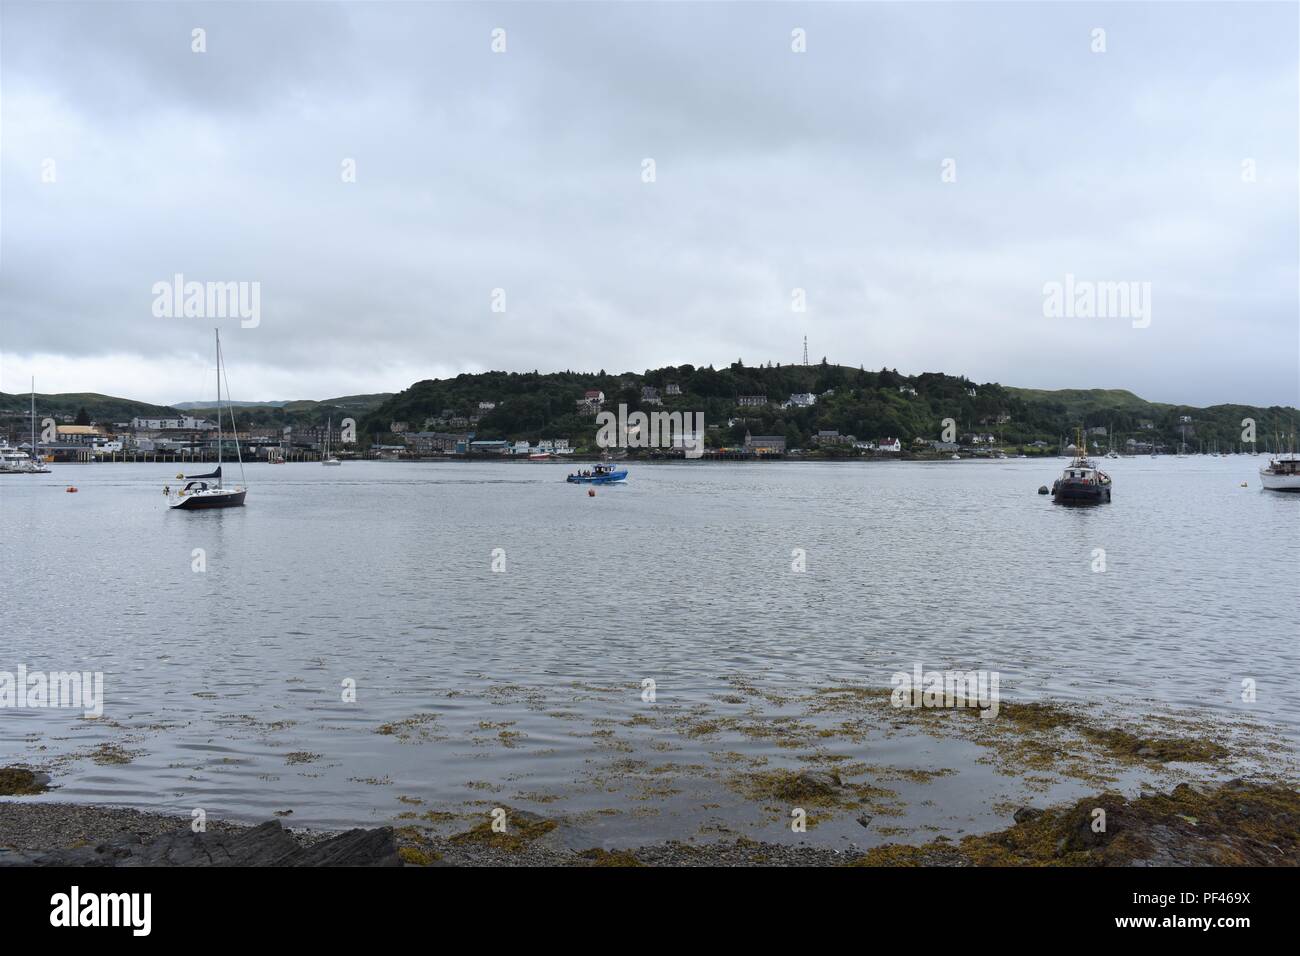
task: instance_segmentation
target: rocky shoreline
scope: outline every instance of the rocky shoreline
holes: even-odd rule
[[[557,838],[559,822],[516,810],[506,832],[495,832],[488,822],[449,836],[437,836],[408,827],[383,827],[335,832],[286,830],[277,819],[256,826],[210,820],[202,833],[194,833],[187,818],[127,809],[15,799],[0,801],[0,866],[841,866],[1300,866],[1300,790],[1272,782],[1239,779],[1216,785],[1180,784],[1166,793],[1149,792],[1133,798],[1106,792],[1065,807],[1019,809],[1010,828],[953,841],[942,837],[920,846],[894,843],[863,851],[768,843],[746,839],[712,842],[669,841],[623,850],[566,848]]]

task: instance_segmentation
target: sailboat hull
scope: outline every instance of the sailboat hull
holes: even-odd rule
[[[244,506],[246,491],[241,489],[232,491],[202,492],[184,496],[170,507],[181,510],[195,510],[213,508],[222,508]]]

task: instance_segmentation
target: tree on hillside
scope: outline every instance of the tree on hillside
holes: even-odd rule
[[[86,409],[83,405],[79,409],[76,415],[75,424],[81,426],[87,426],[91,424],[91,419]]]

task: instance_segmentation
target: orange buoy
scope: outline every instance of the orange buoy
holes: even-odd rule
[[[589,487],[588,492],[588,496],[591,497],[595,497],[596,493],[595,489],[590,489]]]

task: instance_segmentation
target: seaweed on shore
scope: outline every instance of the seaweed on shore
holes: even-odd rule
[[[0,796],[21,796],[36,795],[47,791],[49,778],[46,774],[34,771],[28,768],[14,766],[10,767],[0,767]]]
[[[559,825],[553,820],[547,820],[526,811],[508,811],[505,819],[506,827],[504,833],[494,830],[492,820],[484,820],[470,829],[449,837],[452,844],[479,844],[511,852],[518,852],[534,841],[544,836]]]
[[[728,781],[731,787],[750,799],[762,801],[776,801],[782,804],[829,808],[845,808],[861,806],[873,799],[895,795],[893,791],[864,784],[845,784],[835,771],[795,771],[783,769],[776,769],[739,774]]]
[[[893,844],[872,849],[853,864],[868,866],[923,865],[1021,866],[1124,866],[1136,864],[1183,866],[1300,866],[1300,791],[1276,783],[1234,780],[1215,789],[1182,783],[1168,793],[1146,794],[1131,800],[1118,793],[1105,793],[1062,808],[1018,811],[1016,824],[1000,832],[966,837],[957,846],[943,839],[918,847]]]

